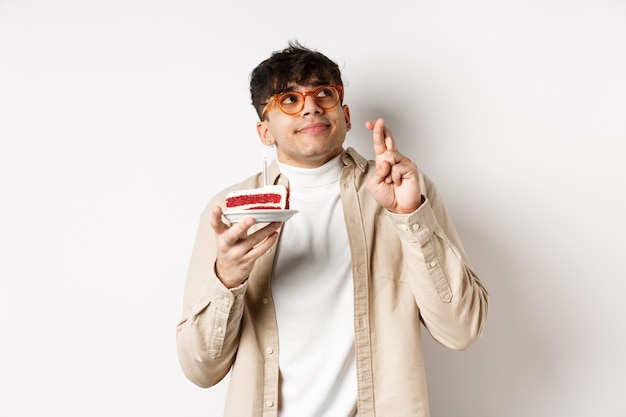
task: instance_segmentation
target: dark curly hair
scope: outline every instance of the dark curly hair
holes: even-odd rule
[[[271,56],[259,64],[250,74],[250,91],[252,103],[260,119],[262,111],[268,99],[274,94],[286,91],[291,83],[305,85],[314,79],[324,84],[335,84],[342,85],[341,72],[337,64],[321,53],[305,47],[296,41],[290,41],[285,49],[273,52]]]

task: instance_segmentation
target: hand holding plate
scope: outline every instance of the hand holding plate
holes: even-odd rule
[[[272,222],[254,232],[250,232],[250,228],[257,222],[251,217],[247,217],[232,225],[228,225],[222,221],[223,212],[221,207],[217,206],[213,208],[210,224],[215,233],[218,248],[215,266],[216,274],[227,288],[233,288],[242,284],[248,277],[254,266],[256,260],[268,251],[276,241],[278,237],[278,229],[282,226],[282,222]]]

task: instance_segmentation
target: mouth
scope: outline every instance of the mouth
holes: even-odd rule
[[[303,134],[309,134],[311,135],[320,133],[328,129],[329,125],[325,123],[312,123],[305,126],[297,131],[298,133]]]

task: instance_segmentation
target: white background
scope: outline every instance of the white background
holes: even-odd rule
[[[371,136],[362,123],[384,116],[402,151],[437,183],[474,265],[491,294],[490,316],[483,339],[467,351],[452,352],[425,338],[432,417],[626,417],[626,301],[626,202],[626,172],[623,147],[626,137],[626,2],[617,0],[403,1],[240,2],[117,0],[0,0],[0,416],[221,416],[226,383],[204,391],[184,379],[175,353],[175,325],[180,316],[185,273],[200,212],[213,193],[261,169],[262,148],[255,134],[256,115],[249,104],[248,75],[255,65],[294,38],[329,55],[341,65],[354,126],[347,143],[371,157]]]

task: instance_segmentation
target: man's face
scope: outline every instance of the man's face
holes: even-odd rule
[[[275,144],[277,157],[280,162],[299,167],[310,168],[319,167],[343,151],[343,144],[347,133],[351,128],[349,107],[339,105],[327,111],[319,105],[312,95],[305,95],[303,109],[292,115],[286,114],[275,104],[270,105],[265,114],[265,119],[257,124],[257,130],[262,142],[266,145]],[[292,85],[292,90],[306,93],[320,86],[316,85]]]

